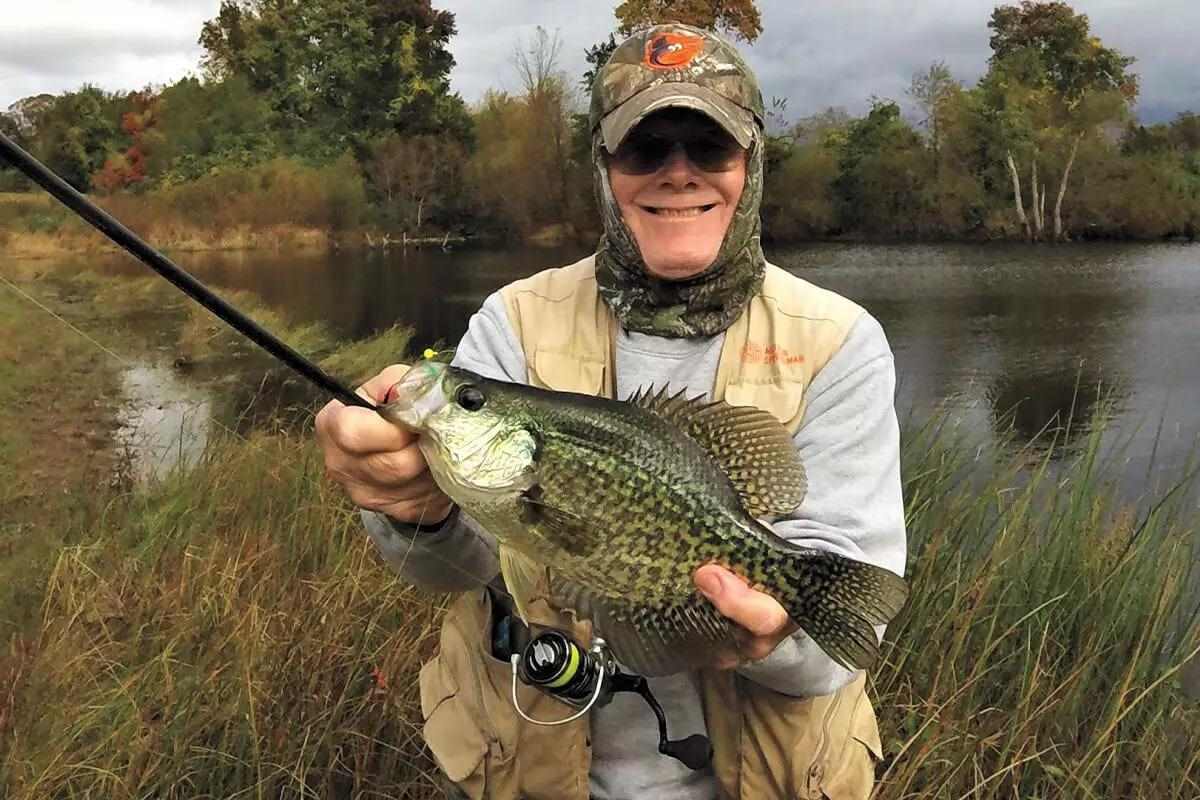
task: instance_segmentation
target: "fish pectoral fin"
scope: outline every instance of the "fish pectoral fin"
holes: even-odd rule
[[[641,675],[653,677],[713,666],[714,654],[720,646],[734,647],[733,624],[696,593],[654,607],[636,603],[627,599],[604,596],[580,584],[565,578],[551,570],[551,595],[562,610],[575,612],[576,617],[592,621],[594,635],[603,638],[613,655],[624,668]]]
[[[749,516],[768,517],[791,513],[803,501],[807,488],[806,474],[790,434],[776,418],[764,410],[748,406],[733,406],[721,401],[705,401],[700,398],[686,399],[682,392],[668,396],[664,388],[656,393],[651,390],[633,395],[628,402],[680,427],[713,458],[730,481]]]
[[[597,537],[590,535],[586,520],[579,515],[547,502],[544,492],[540,484],[536,483],[518,495],[521,510],[520,518],[523,523],[536,529],[548,541],[574,556],[586,556],[591,553],[595,546]]]

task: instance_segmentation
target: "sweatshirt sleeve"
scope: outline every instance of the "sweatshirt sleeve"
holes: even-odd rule
[[[876,320],[865,313],[854,325],[844,344],[810,384],[808,404],[794,440],[810,481],[807,496],[795,514],[775,522],[772,527],[781,536],[801,546],[829,551],[874,564],[903,576],[906,556],[906,536],[900,471],[899,430],[894,405],[895,373],[892,355],[883,330]],[[779,645],[766,659],[739,667],[739,673],[778,692],[800,696],[828,695],[850,682],[856,673],[835,663],[802,630]],[[885,626],[877,626],[881,638]]]
[[[495,539],[467,515],[455,510],[440,528],[425,530],[392,519],[383,514],[363,509],[361,513],[366,530],[382,557],[403,577],[412,583],[434,591],[461,591],[479,587],[491,580],[500,571]],[[509,323],[503,300],[499,293],[493,293],[471,318],[467,331],[456,350],[453,363],[489,378],[524,383],[526,379],[526,366],[523,352]]]

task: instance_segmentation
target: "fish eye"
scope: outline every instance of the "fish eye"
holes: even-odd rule
[[[476,411],[483,407],[485,403],[485,396],[478,388],[472,385],[463,385],[455,392],[455,400],[458,405],[465,410],[470,411]]]

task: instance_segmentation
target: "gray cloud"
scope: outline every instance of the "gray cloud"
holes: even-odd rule
[[[898,0],[798,3],[793,0],[759,0],[765,31],[756,43],[743,49],[760,78],[765,97],[787,97],[789,115],[799,117],[836,105],[858,114],[868,109],[871,95],[893,99],[909,107],[906,92],[913,74],[941,58],[959,80],[970,86],[985,72],[989,55],[987,22],[995,3],[988,0],[925,0],[918,5]],[[574,78],[585,69],[583,49],[606,37],[616,24],[610,3],[566,3],[530,0],[501,3],[479,3],[474,0],[448,0],[440,5],[455,13],[460,33],[451,44],[458,63],[452,77],[453,86],[469,101],[476,101],[487,88],[516,84],[509,58],[518,35],[528,35],[537,23],[558,32],[563,43],[562,68]],[[1177,110],[1200,109],[1200,82],[1194,77],[1200,64],[1192,38],[1200,23],[1200,5],[1184,0],[1133,3],[1126,0],[1077,0],[1072,6],[1090,17],[1093,32],[1107,44],[1139,59],[1133,68],[1141,77],[1142,91],[1138,111],[1145,120],[1156,121],[1172,117]]]
[[[143,31],[126,34],[107,31],[58,30],[41,35],[36,39],[0,32],[0,74],[17,73],[55,79],[74,80],[113,69],[121,62],[138,63],[152,68],[154,63],[164,60],[169,62],[184,59],[194,64],[201,53],[194,36],[176,30],[163,34]]]
[[[793,0],[759,0],[765,31],[756,44],[744,48],[748,59],[759,74],[765,96],[785,97],[793,119],[834,105],[862,114],[873,94],[908,104],[905,93],[914,72],[924,70],[935,59],[945,60],[957,78],[971,86],[984,71],[989,53],[986,23],[994,4],[991,0],[925,0],[918,4],[895,0],[797,3]],[[18,19],[0,16],[0,109],[21,97],[41,91],[60,92],[90,82],[108,89],[130,89],[172,81],[197,68],[201,52],[196,42],[202,20],[215,16],[220,0],[90,0],[56,0],[48,9],[77,4],[88,11],[73,19],[67,14],[31,10]],[[584,72],[584,49],[605,38],[616,25],[612,2],[549,0],[434,0],[434,6],[455,12],[459,33],[450,43],[457,63],[451,77],[453,87],[472,103],[489,88],[515,89],[519,83],[510,59],[519,39],[529,41],[538,25],[558,34],[562,43],[560,67],[574,79]],[[1200,25],[1200,5],[1189,0],[1075,0],[1074,8],[1089,15],[1094,31],[1105,43],[1139,59],[1133,68],[1142,78],[1138,114],[1147,122],[1168,119],[1181,110],[1200,110],[1199,60],[1193,38]],[[145,12],[118,23],[112,21],[115,8]]]
[[[173,81],[197,69],[201,52],[197,40],[202,22],[215,14],[221,0],[55,0],[27,5],[21,15],[0,16],[0,110],[23,97],[44,92],[55,93],[76,89],[86,83],[110,90],[130,90]]]

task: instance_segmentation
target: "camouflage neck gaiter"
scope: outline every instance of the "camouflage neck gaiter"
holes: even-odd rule
[[[725,330],[738,318],[750,297],[760,289],[766,262],[761,249],[759,208],[762,194],[763,161],[761,137],[756,135],[748,151],[745,186],[715,261],[705,272],[680,282],[658,279],[648,272],[633,234],[624,222],[610,185],[600,135],[593,137],[592,153],[596,194],[604,225],[595,260],[600,294],[626,330],[672,338],[707,337]]]

